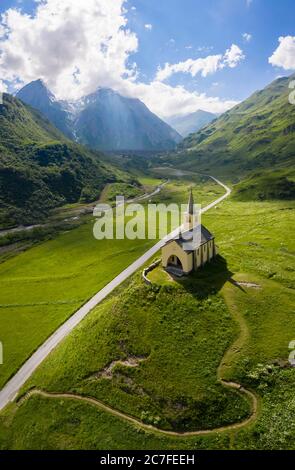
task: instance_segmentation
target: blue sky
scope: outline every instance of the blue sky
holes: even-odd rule
[[[0,61],[1,82],[11,91],[39,75],[58,96],[63,97],[71,90],[73,99],[100,86],[109,86],[123,93],[138,97],[146,102],[152,110],[163,116],[177,113],[179,108],[182,114],[192,111],[197,107],[220,111],[247,97],[254,91],[261,88],[279,76],[291,74],[295,69],[295,25],[294,2],[290,0],[132,0],[84,0],[83,4],[90,12],[73,12],[65,17],[65,10],[59,8],[57,0],[46,0],[38,15],[36,9],[39,4],[32,0],[15,1],[1,0],[0,13],[18,9],[17,15],[9,14],[9,31],[3,32],[0,54],[4,60]],[[54,45],[50,35],[54,27],[62,39]],[[46,16],[57,16],[48,34]],[[93,12],[97,5],[104,14],[92,22]],[[211,69],[206,72],[198,59],[204,59]],[[102,46],[104,55],[96,56],[95,48]],[[112,18],[107,30],[103,18]],[[69,0],[63,0],[70,10],[74,8]],[[75,19],[80,15],[81,23],[75,27]],[[26,13],[31,15],[32,22],[27,21]],[[77,54],[70,48],[70,44],[75,45]],[[21,51],[22,46],[27,40],[27,47]],[[233,54],[229,61],[227,51]],[[280,46],[278,38],[283,38]]]
[[[239,100],[245,98],[256,89],[263,87],[278,75],[284,73],[279,68],[275,68],[268,63],[268,59],[277,47],[279,36],[295,35],[295,17],[294,2],[290,0],[253,0],[250,5],[244,0],[160,0],[136,0],[131,3],[138,9],[129,14],[131,28],[138,32],[140,40],[140,49],[135,59],[144,74],[151,80],[158,64],[162,64],[166,62],[175,63],[189,58],[209,55],[222,52],[234,43],[240,46],[247,57],[240,66],[233,70],[224,70],[215,75],[204,78],[198,77],[177,76],[171,83],[182,83],[189,87],[196,87],[201,91],[205,91],[227,98]],[[142,29],[144,24],[153,24],[153,30],[147,35]],[[245,41],[241,35],[245,33],[252,34],[250,42]],[[218,87],[211,84],[219,82]],[[203,52],[198,49],[205,48]]]

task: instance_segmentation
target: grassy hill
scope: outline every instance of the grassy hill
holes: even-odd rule
[[[271,200],[295,200],[295,172],[291,170],[281,170],[279,171],[264,171],[255,173],[234,187],[234,192],[233,197],[238,200],[243,201],[249,201],[254,200],[258,201]]]
[[[140,240],[96,240],[93,235],[93,224],[95,220],[91,215],[85,216],[83,224],[72,230],[65,229],[53,239],[43,242],[21,253],[12,254],[6,258],[6,253],[0,249],[0,339],[5,345],[5,362],[0,368],[0,388],[41,343],[62,323],[98,291],[155,243],[155,240],[144,239]],[[182,202],[187,200],[188,189],[193,181],[172,181],[151,199],[154,203],[178,201]],[[204,183],[198,182],[194,194],[197,200],[205,204],[217,199],[220,194],[219,187],[211,181]],[[162,180],[141,180],[147,192],[151,193]],[[113,194],[113,185],[108,185],[102,195],[104,201],[108,201]]]
[[[227,175],[233,178],[258,170],[276,168],[287,168],[294,165],[295,145],[295,106],[290,104],[288,98],[290,91],[288,84],[294,77],[282,78],[276,80],[264,89],[255,93],[249,98],[224,114],[212,123],[208,125],[198,132],[191,135],[180,144],[178,154],[172,158],[172,163],[180,165],[184,168],[202,171],[214,171],[214,174]]]
[[[290,227],[294,221],[294,202],[283,201],[267,202],[242,202],[229,200],[204,216],[204,223],[215,233],[221,254],[227,262],[220,260],[185,280],[178,282],[162,280],[161,275],[153,277],[155,285],[151,288],[143,284],[139,273],[92,312],[48,358],[25,386],[24,392],[32,387],[51,393],[71,393],[100,400],[105,405],[135,418],[143,425],[131,423],[125,418],[112,414],[108,409],[66,396],[50,396],[34,395],[7,408],[0,416],[0,448],[7,449],[180,449],[294,449],[294,400],[295,370],[288,365],[289,344],[294,338],[295,327],[294,308],[294,240]],[[239,383],[256,394],[259,406],[252,422],[240,428],[232,428],[195,436],[170,436],[154,429],[146,429],[144,425],[151,424],[163,430],[186,430],[211,429],[224,423],[238,423],[249,414],[249,408],[240,394],[232,392],[218,383],[218,374],[226,380]],[[104,375],[113,363],[111,375]],[[130,358],[138,362],[130,368]]]
[[[4,103],[0,107],[0,227],[11,226],[19,224],[28,224],[42,221],[50,209],[66,203],[74,203],[79,201],[88,202],[96,200],[106,183],[117,181],[129,181],[129,177],[121,171],[116,170],[101,160],[99,155],[71,142],[60,132],[56,129],[39,113],[10,95],[4,94]]]
[[[121,292],[110,299],[78,328],[68,343],[59,348],[59,352],[51,361],[50,371],[42,372],[30,384],[49,391],[70,392],[94,397],[148,424],[153,424],[162,429],[178,431],[191,431],[218,427],[242,421],[249,416],[250,408],[246,399],[235,391],[226,389],[217,381],[216,372],[225,351],[234,340],[238,330],[227,309],[225,302],[217,292],[227,278],[226,266],[220,259],[207,274],[207,278],[196,275],[182,283],[174,283],[150,290],[144,285],[139,274],[134,282]],[[112,371],[106,373],[112,363]],[[128,365],[133,359],[135,366]]]

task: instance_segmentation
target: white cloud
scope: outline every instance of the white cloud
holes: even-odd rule
[[[6,33],[6,28],[2,25],[0,23],[0,39],[4,37]]]
[[[245,42],[250,42],[252,38],[252,35],[249,33],[243,33],[242,36]]]
[[[166,63],[164,68],[159,67],[156,78],[159,81],[164,81],[172,75],[176,73],[187,73],[194,77],[199,73],[204,77],[214,73],[226,67],[234,68],[238,65],[240,61],[244,59],[243,51],[236,45],[234,43],[224,54],[210,55],[204,58],[191,59],[175,64]]]
[[[145,29],[146,29],[150,31],[153,29],[153,25],[151,24],[145,24]]]
[[[154,112],[162,117],[178,114],[184,114],[195,111],[199,108],[214,112],[222,112],[237,104],[233,101],[210,97],[203,93],[190,92],[181,86],[173,87],[156,80],[149,83],[139,83],[136,64],[130,60],[138,47],[138,40],[136,34],[130,31],[127,26],[126,10],[124,8],[125,0],[84,0],[80,2],[69,0],[38,0],[35,13],[30,16],[17,9],[9,9],[1,16],[0,35],[0,89],[5,89],[4,80],[16,88],[33,80],[41,78],[59,99],[76,99],[93,92],[99,87],[110,87],[127,96],[141,99]],[[237,60],[237,51],[230,49],[225,55],[202,59],[201,66],[192,62],[190,69],[197,74],[199,69],[203,74],[211,73],[220,65],[219,57],[227,61],[227,66],[233,66]]]
[[[295,70],[295,36],[286,36],[279,38],[279,44],[278,48],[274,51],[273,55],[269,59],[269,63],[275,66],[281,67],[286,70]]]
[[[231,68],[235,68],[245,57],[242,50],[236,45],[234,43],[224,54],[222,67],[227,66]]]
[[[7,91],[8,89],[6,84],[0,79],[0,93],[8,92]],[[1,96],[0,98],[1,100]]]
[[[137,83],[130,84],[126,81],[120,91],[125,94],[132,97],[136,96],[140,99],[155,113],[160,117],[165,118],[176,115],[185,115],[196,111],[199,109],[215,113],[222,113],[239,103],[232,100],[221,100],[220,98],[207,96],[205,93],[190,92],[182,86],[173,87],[158,81],[154,81],[149,84]]]
[[[2,26],[8,31],[8,35],[0,41],[0,75],[2,79],[10,81],[19,81],[26,83],[37,78],[42,78],[55,93],[60,97],[71,94],[72,99],[92,91],[99,85],[104,86],[115,86],[123,75],[130,76],[135,72],[125,65],[131,53],[137,51],[138,43],[136,35],[126,28],[127,21],[124,13],[123,6],[126,0],[83,0],[83,2],[74,2],[70,0],[48,0],[38,4],[35,15],[32,17],[16,9],[9,9],[2,16]]]
[[[188,73],[195,77],[199,72],[204,77],[217,71],[219,67],[222,57],[222,55],[217,55],[213,56],[209,56],[205,58],[200,58],[195,60],[189,59],[183,62],[179,62],[178,64],[172,64],[166,63],[164,68],[159,67],[156,78],[159,81],[164,81],[174,74],[179,73]]]

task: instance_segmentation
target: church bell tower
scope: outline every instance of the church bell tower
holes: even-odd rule
[[[193,230],[193,228],[197,225],[198,219],[198,215],[195,210],[195,207],[192,189],[191,187],[190,192],[189,199],[188,203],[187,210],[184,217],[184,225],[186,230]]]

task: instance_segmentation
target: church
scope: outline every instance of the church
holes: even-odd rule
[[[183,230],[177,235],[166,242],[162,249],[162,265],[164,269],[177,276],[186,275],[202,267],[216,257],[217,253],[217,248],[215,244],[215,237],[209,231],[209,230],[198,222],[198,214],[196,214],[192,190],[191,189],[189,198],[187,210],[185,214]]]

